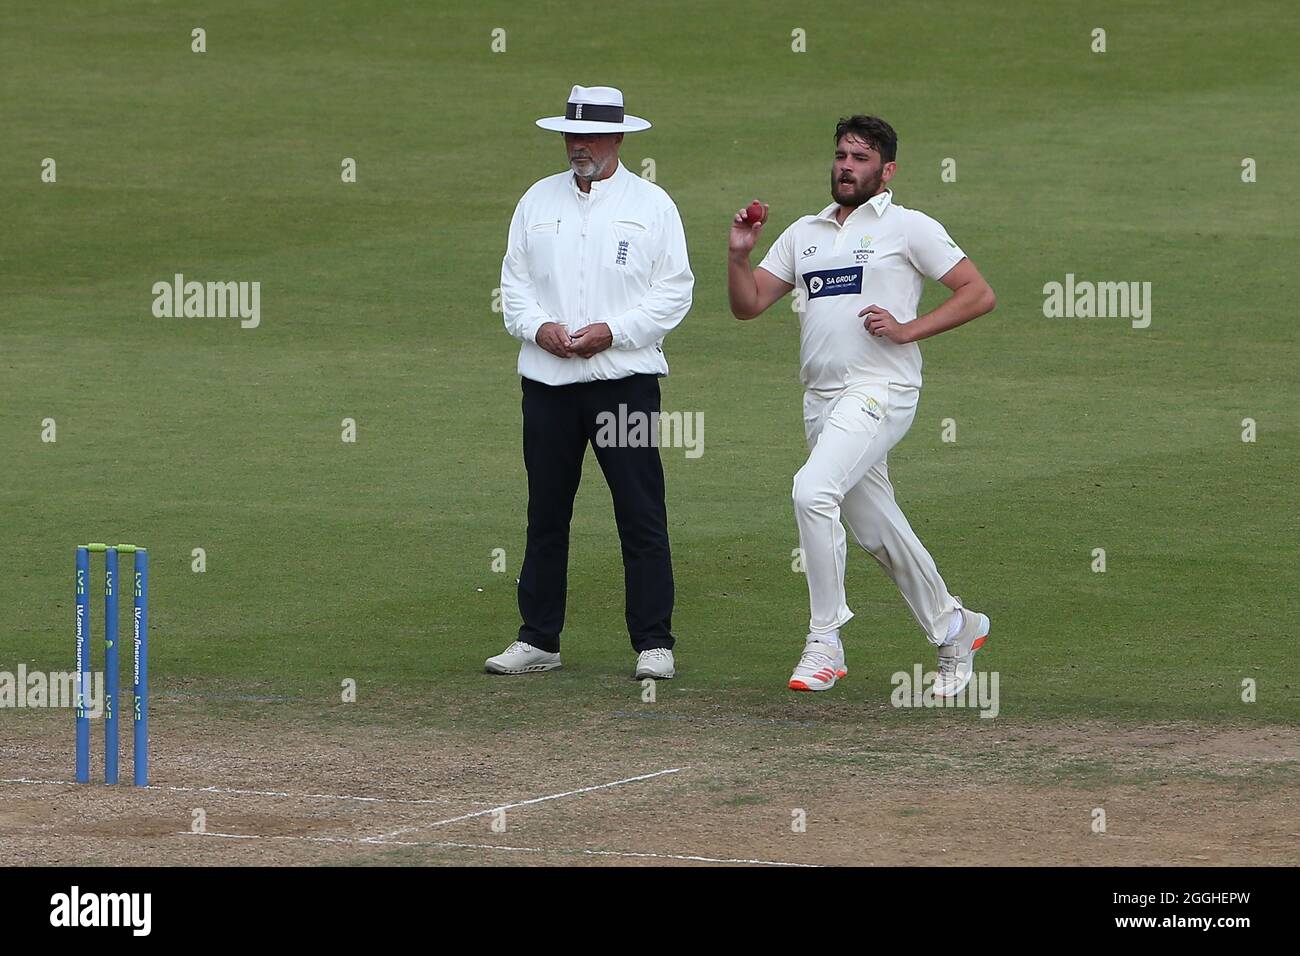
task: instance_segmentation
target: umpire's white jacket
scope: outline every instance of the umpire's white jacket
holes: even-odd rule
[[[661,346],[664,338],[686,315],[691,305],[694,279],[689,264],[683,227],[675,204],[662,188],[631,173],[620,162],[613,176],[592,183],[590,193],[581,193],[570,170],[536,182],[518,202],[511,224],[500,278],[505,328],[522,342],[518,363],[519,375],[550,385],[622,378],[636,373],[667,374],[668,368]],[[606,322],[612,332],[613,346],[589,358],[553,356],[534,343],[537,330],[546,322],[557,322],[571,332],[592,323]]]

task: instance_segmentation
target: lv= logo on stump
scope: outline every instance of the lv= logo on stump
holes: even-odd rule
[[[119,772],[120,650],[119,645],[119,554],[134,554],[132,639],[133,703],[132,709],[134,786],[148,786],[148,554],[145,548],[127,544],[112,546],[101,543],[91,543],[76,547],[75,588],[76,610],[76,713],[75,778],[78,783],[90,783],[90,718],[86,696],[91,677],[89,580],[91,553],[103,553],[105,557],[104,618],[105,653],[104,708],[105,734],[104,778],[105,784],[117,784]]]

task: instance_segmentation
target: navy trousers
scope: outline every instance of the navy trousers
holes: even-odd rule
[[[636,420],[635,411],[647,416],[660,411],[660,386],[656,375],[639,374],[620,379],[554,386],[522,378],[523,450],[529,489],[527,541],[518,590],[518,601],[522,622],[518,639],[545,651],[557,652],[565,617],[570,523],[587,447],[591,444],[612,496],[624,567],[626,626],[635,651],[674,647],[670,620],[675,598],[667,524],[664,475],[657,443],[641,442],[635,430],[610,429],[610,422]]]

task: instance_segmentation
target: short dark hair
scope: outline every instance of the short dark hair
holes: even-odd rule
[[[858,114],[847,118],[841,118],[836,126],[835,141],[837,145],[847,135],[852,134],[859,138],[879,152],[883,162],[895,162],[897,151],[897,135],[889,123],[877,117]]]

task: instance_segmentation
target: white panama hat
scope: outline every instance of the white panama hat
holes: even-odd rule
[[[543,129],[562,132],[581,133],[613,133],[642,131],[651,127],[650,123],[642,118],[624,114],[623,93],[618,89],[610,87],[586,87],[575,85],[569,95],[565,115],[536,119],[536,124]]]

